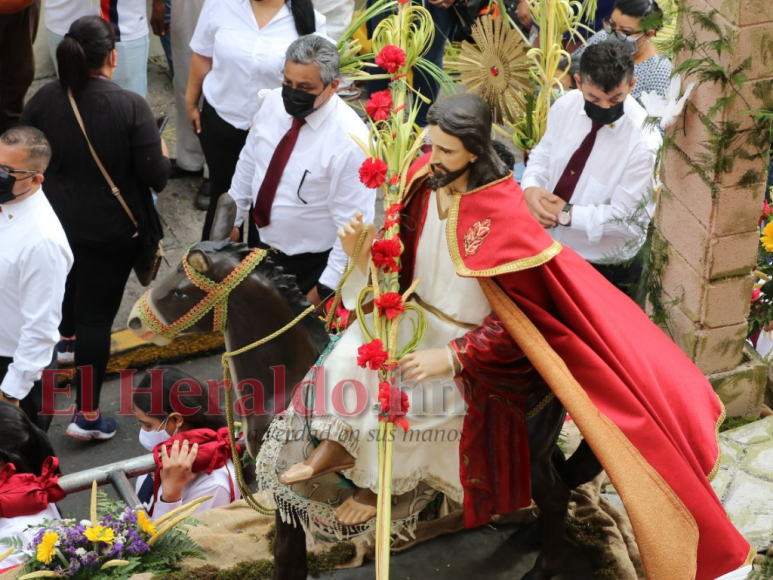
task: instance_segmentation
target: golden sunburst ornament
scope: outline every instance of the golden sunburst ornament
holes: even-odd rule
[[[507,25],[502,18],[493,19],[488,15],[478,19],[476,24],[472,28],[472,33],[475,43],[463,42],[457,65],[467,92],[479,96],[488,102],[492,109],[495,123],[513,123],[522,115],[525,104],[525,93],[531,92],[530,65],[527,55],[528,47],[519,33]]]

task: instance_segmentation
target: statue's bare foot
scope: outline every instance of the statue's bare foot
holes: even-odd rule
[[[327,474],[352,468],[355,464],[355,460],[340,443],[328,440],[323,440],[306,461],[293,465],[278,478],[283,485],[290,485],[303,482]]]
[[[346,500],[342,505],[338,507],[335,513],[339,522],[345,525],[356,525],[364,523],[373,518],[377,512],[377,495],[369,489],[364,489],[358,488],[351,497]]]

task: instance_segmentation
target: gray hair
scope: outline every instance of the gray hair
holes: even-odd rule
[[[340,57],[335,45],[330,41],[317,34],[302,35],[288,47],[285,58],[293,63],[306,65],[313,64],[319,69],[321,79],[326,86],[339,77]]]
[[[45,171],[52,156],[52,151],[49,143],[44,134],[39,130],[33,127],[27,126],[18,126],[5,131],[0,137],[0,141],[7,146],[17,146],[26,149],[29,162],[34,165],[38,171]]]

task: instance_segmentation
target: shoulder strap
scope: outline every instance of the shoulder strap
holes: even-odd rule
[[[71,91],[68,89],[68,96],[70,103],[79,125],[86,140],[91,153],[97,165],[108,184],[113,194],[119,202],[136,228],[138,227],[138,222],[133,213],[126,203],[119,190],[112,180],[101,162],[88,137],[87,133],[77,106]]]

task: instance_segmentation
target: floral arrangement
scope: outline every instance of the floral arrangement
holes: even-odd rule
[[[204,558],[202,548],[190,539],[181,526],[207,497],[195,500],[152,522],[145,511],[132,509],[102,493],[97,494],[96,481],[93,486],[90,519],[78,522],[73,519],[49,520],[32,527],[39,529],[27,547],[18,537],[0,541],[10,547],[0,558],[5,558],[15,551],[24,553],[29,558],[21,570],[18,580],[30,580],[34,578],[56,578],[63,577],[75,579],[127,578],[141,572],[165,573],[175,570],[178,563],[185,558]]]
[[[757,280],[751,298],[750,314],[748,318],[749,334],[767,328],[773,320],[773,211],[769,203],[765,200],[762,214],[759,220],[761,235],[757,262],[754,273]],[[770,191],[773,195],[773,187]]]

